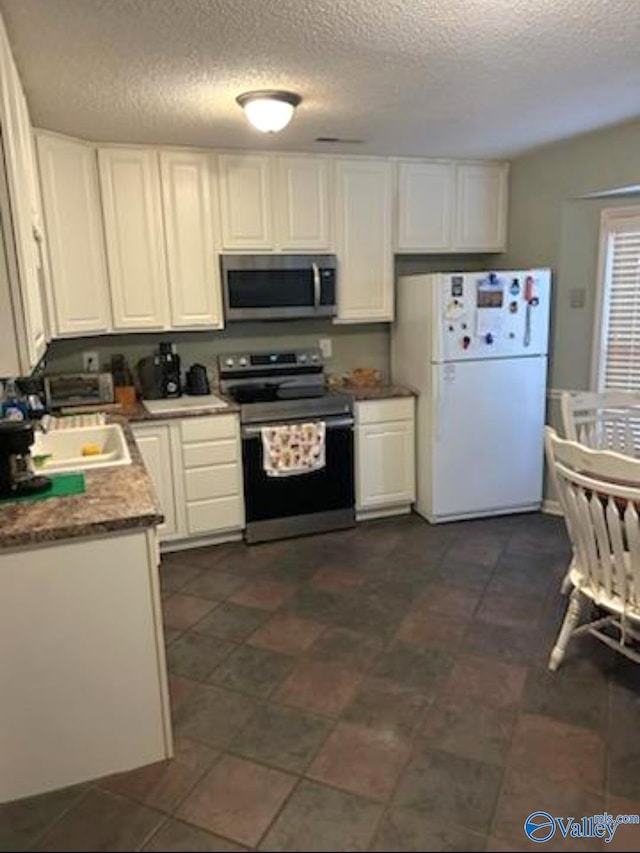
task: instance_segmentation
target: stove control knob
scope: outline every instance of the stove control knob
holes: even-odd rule
[[[303,355],[300,355],[299,360],[300,363],[304,363],[307,361],[307,357],[305,354],[301,354]]]
[[[470,346],[471,342],[471,338],[468,336],[464,336],[462,340],[462,348],[466,350]]]
[[[239,365],[242,367],[247,366],[248,362],[246,357],[242,357],[239,361]]]
[[[234,360],[231,358],[227,358],[225,362],[225,365],[228,367],[233,367],[234,365]]]
[[[318,355],[316,354],[311,355],[312,361],[318,361]]]
[[[487,333],[485,336],[485,343],[488,345],[492,345],[494,341],[494,337],[493,337],[492,333]]]

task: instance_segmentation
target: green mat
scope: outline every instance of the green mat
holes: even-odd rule
[[[50,498],[83,494],[86,490],[85,477],[83,473],[74,472],[68,473],[54,474],[50,476],[51,484],[47,490],[36,494],[17,497],[0,498],[0,503],[15,503],[34,502]]]

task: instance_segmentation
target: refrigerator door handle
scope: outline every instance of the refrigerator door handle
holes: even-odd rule
[[[435,443],[440,443],[441,439],[441,400],[440,389],[442,364],[440,364],[433,372],[433,407],[434,429],[434,437]]]

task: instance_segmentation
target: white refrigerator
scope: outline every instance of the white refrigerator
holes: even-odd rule
[[[550,270],[537,270],[407,275],[398,277],[396,321],[392,331],[392,381],[410,386],[418,392],[417,419],[417,511],[432,523],[460,519],[537,510],[542,502],[543,458],[550,290]]]

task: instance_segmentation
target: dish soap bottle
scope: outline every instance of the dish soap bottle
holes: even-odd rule
[[[18,390],[15,379],[10,379],[5,382],[4,397],[2,404],[2,415],[3,419],[14,421],[22,421],[28,419],[28,406],[26,401],[22,400]]]

